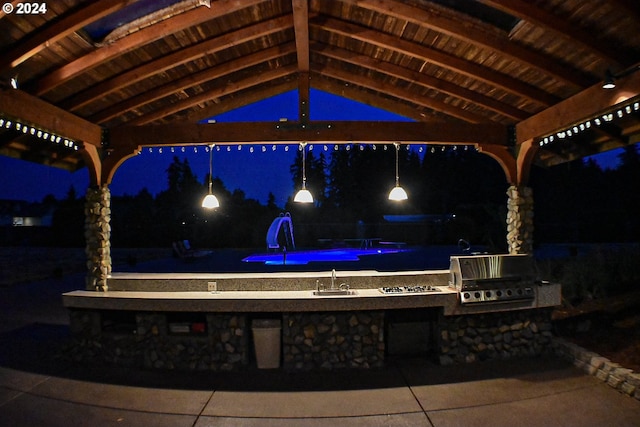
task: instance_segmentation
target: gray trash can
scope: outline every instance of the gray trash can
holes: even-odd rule
[[[254,340],[254,346],[257,364],[258,369],[272,369],[279,368],[280,364],[281,342],[281,321],[276,319],[254,319],[252,323],[252,329]]]

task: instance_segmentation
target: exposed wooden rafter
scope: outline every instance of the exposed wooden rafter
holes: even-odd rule
[[[518,95],[545,106],[552,105],[560,100],[556,97],[544,91],[523,83],[515,78],[502,74],[480,65],[443,52],[391,36],[369,28],[330,18],[311,22],[311,26],[327,32],[339,34],[345,37],[349,37],[385,49],[394,51],[432,63],[461,74]]]
[[[157,109],[152,113],[146,114],[128,122],[128,124],[136,125],[147,124],[160,120],[194,106],[208,102],[214,99],[228,95],[232,93],[241,91],[245,89],[263,84],[268,81],[282,78],[293,75],[297,70],[296,66],[286,66],[272,70],[235,82],[220,87],[212,91],[205,92],[195,96],[187,98],[181,101],[170,104],[165,107]]]
[[[393,18],[405,21],[455,37],[466,42],[486,48],[534,68],[578,89],[587,87],[594,83],[593,79],[577,70],[566,67],[553,58],[539,53],[520,45],[512,43],[505,35],[499,36],[494,32],[489,32],[477,25],[473,26],[467,22],[452,19],[446,16],[412,6],[400,1],[390,0],[383,1],[375,0],[339,0],[368,10],[376,11]]]
[[[314,46],[314,51],[328,58],[351,64],[372,71],[383,73],[395,78],[401,79],[426,88],[435,90],[478,105],[514,120],[521,120],[529,116],[530,114],[495,99],[478,93],[447,81],[401,67],[396,65],[363,55],[357,55],[346,50],[334,47],[322,46]]]
[[[286,44],[274,47],[255,53],[185,77],[141,94],[127,99],[120,103],[112,106],[94,115],[90,119],[97,123],[103,123],[117,116],[149,103],[185,90],[189,88],[203,83],[209,81],[222,78],[244,69],[278,58],[291,54],[295,51],[295,46],[292,42]]]
[[[624,52],[619,50],[617,47],[594,38],[592,34],[585,30],[578,28],[568,20],[547,12],[531,3],[523,0],[477,0],[482,3],[524,20],[534,23],[535,25],[558,34],[572,43],[576,43],[599,56],[611,64],[628,65],[631,58]]]
[[[283,16],[241,29],[191,46],[187,48],[146,63],[105,81],[79,94],[72,99],[62,103],[63,108],[74,111],[91,102],[125,87],[136,83],[157,74],[210,54],[221,51],[240,44],[281,31],[291,27],[291,17]]]
[[[111,44],[99,48],[53,71],[35,83],[32,90],[37,95],[42,95],[71,79],[129,51],[151,43],[166,36],[210,20],[224,16],[237,10],[249,7],[263,2],[266,0],[245,0],[241,2],[229,0],[221,0],[214,3],[212,8],[197,8],[138,31]]]
[[[0,57],[0,70],[10,67],[15,67],[39,52],[47,46],[56,43],[81,28],[128,5],[133,0],[105,0],[98,2],[91,2],[86,6],[63,18],[46,25],[34,33],[26,37],[14,46],[7,52],[3,53]]]

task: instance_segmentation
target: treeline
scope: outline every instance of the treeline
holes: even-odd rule
[[[289,200],[285,206],[276,206],[272,193],[266,205],[247,197],[241,189],[230,191],[218,177],[213,180],[213,189],[222,207],[211,212],[200,207],[201,201],[207,190],[208,175],[199,181],[193,173],[187,160],[174,157],[166,171],[167,189],[154,196],[144,189],[134,196],[114,196],[112,200],[112,244],[116,247],[167,247],[176,239],[189,239],[199,247],[264,247],[266,232],[272,220],[283,211],[291,212],[294,221],[296,242],[301,246],[313,246],[321,238],[366,237],[385,237],[420,244],[455,243],[459,237],[498,250],[504,250],[507,184],[503,171],[493,159],[471,149],[449,147],[423,151],[402,147],[399,153],[399,181],[409,195],[409,201],[399,203],[388,201],[387,196],[395,182],[394,147],[355,145],[328,153],[317,149],[307,152],[307,186],[316,199],[313,205],[299,205]],[[535,201],[535,242],[571,242],[640,241],[640,157],[636,146],[628,146],[620,157],[620,166],[615,169],[603,169],[592,161],[575,161],[548,168],[533,167],[529,185],[533,188]],[[84,201],[72,189],[65,200],[59,202],[53,219],[52,244],[83,247]],[[384,220],[384,215],[430,215],[426,223],[392,226]],[[302,180],[301,155],[299,151],[297,159],[291,166],[292,188],[299,188]]]

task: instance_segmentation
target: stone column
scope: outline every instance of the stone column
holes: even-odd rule
[[[507,205],[508,210],[507,215],[507,238],[508,250],[510,254],[530,254],[533,250],[533,217],[534,213],[532,188],[528,187],[511,185],[507,191],[508,198]]]
[[[107,184],[97,187],[89,188],[86,193],[85,216],[85,232],[87,264],[88,271],[86,279],[86,290],[108,291],[107,280],[107,276],[111,273],[112,265],[110,247],[111,226],[110,225],[111,213],[110,204],[111,194]]]

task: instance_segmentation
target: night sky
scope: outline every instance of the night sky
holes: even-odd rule
[[[276,204],[282,206],[295,190],[289,169],[294,160],[298,146],[292,143],[287,149],[279,144],[274,152],[271,145],[258,145],[237,147],[216,147],[213,157],[213,175],[220,178],[229,190],[242,189],[247,197],[266,203],[270,191],[276,196]],[[58,199],[63,199],[72,185],[78,195],[83,195],[88,185],[88,173],[86,168],[74,173],[33,163],[0,156],[0,199],[23,200],[36,202],[51,194]],[[191,169],[202,183],[208,171],[208,154],[203,146],[197,148],[176,146],[173,151],[167,146],[160,153],[158,148],[144,149],[141,154],[128,160],[117,170],[110,188],[114,196],[135,195],[145,187],[154,195],[167,188],[166,170],[174,156],[188,159]],[[411,121],[404,117],[343,98],[312,89],[310,95],[310,120],[356,120]],[[260,121],[275,122],[283,118],[293,121],[298,119],[298,100],[297,91],[292,91],[212,118],[219,122],[241,122]],[[616,165],[618,152],[600,154],[596,159],[604,168]],[[313,149],[319,150],[323,148],[316,144]]]

